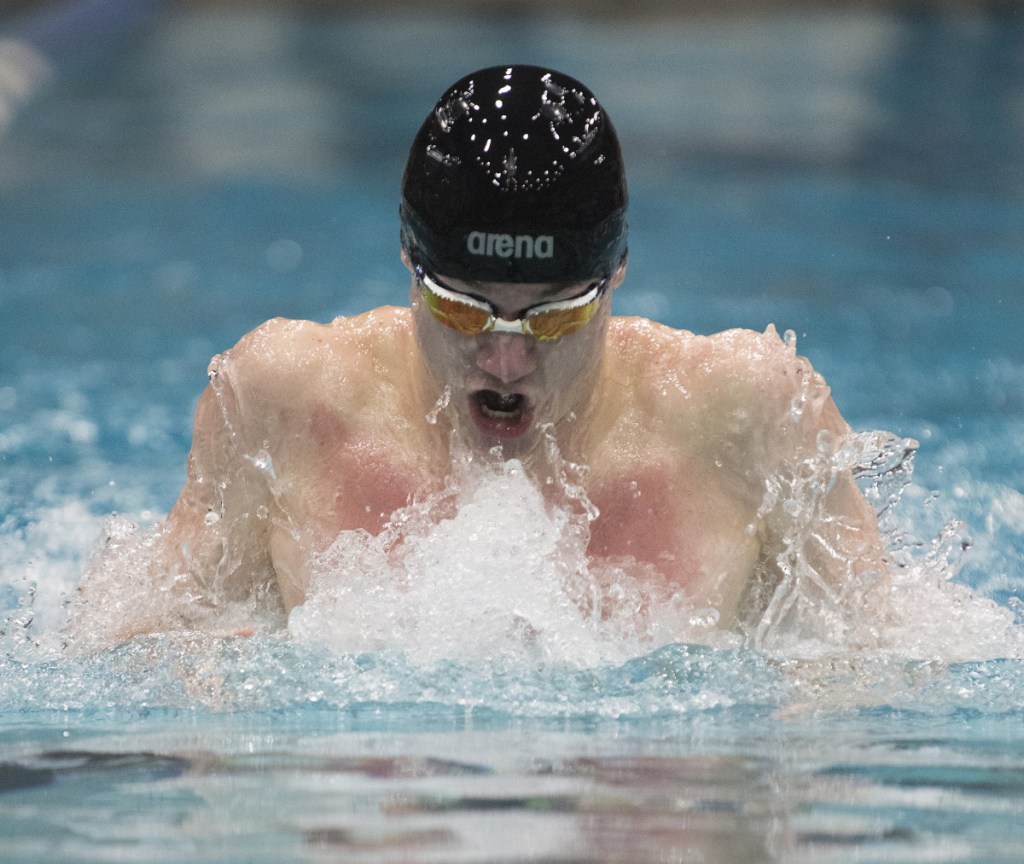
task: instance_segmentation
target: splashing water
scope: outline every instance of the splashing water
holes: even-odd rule
[[[716,637],[679,595],[658,598],[646,585],[656,582],[646,568],[635,564],[596,566],[586,558],[590,514],[586,509],[550,508],[518,459],[491,464],[464,463],[442,497],[401,510],[379,537],[360,531],[344,532],[319,560],[307,604],[293,611],[288,627],[297,640],[324,641],[345,652],[398,648],[428,665],[446,658],[486,663],[535,660],[580,666],[623,660],[672,641],[710,641]],[[437,522],[437,511],[453,513]]]
[[[682,594],[660,593],[645,564],[594,562],[585,555],[595,512],[579,482],[583,468],[554,459],[563,501],[553,507],[518,460],[458,458],[444,491],[398,510],[380,535],[346,531],[316,560],[307,601],[285,620],[260,597],[230,605],[203,621],[190,610],[193,631],[138,639],[101,652],[72,657],[64,651],[64,620],[72,609],[78,564],[72,545],[84,545],[96,519],[67,505],[27,526],[5,529],[5,619],[0,640],[4,704],[202,704],[224,707],[393,701],[483,706],[522,715],[580,713],[621,716],[690,710],[740,702],[843,707],[930,697],[946,707],[973,691],[949,671],[955,662],[1024,657],[1024,634],[1011,609],[974,594],[954,580],[969,544],[958,521],[948,522],[928,544],[913,537],[898,506],[912,484],[914,443],[885,433],[853,434],[834,456],[825,445],[791,490],[789,567],[760,620],[743,634],[716,629],[714,610],[694,608]],[[879,517],[888,544],[890,569],[838,596],[824,593],[810,566],[798,553],[830,475],[852,468]],[[129,614],[173,620],[179,599],[146,583],[160,523],[144,530],[123,515],[106,518],[93,563],[94,575],[123,588],[108,608],[84,610],[98,634]],[[254,639],[226,637],[235,627],[256,624]],[[985,680],[1007,680],[1008,671],[989,670]],[[781,490],[768,485],[765,506]]]
[[[911,483],[917,442],[884,432],[851,433],[833,458],[827,446],[819,448],[819,458],[799,473],[786,511],[791,515],[789,545],[781,557],[786,558],[785,575],[763,617],[752,631],[752,643],[762,649],[784,658],[834,656],[838,653],[891,653],[901,658],[936,659],[947,662],[1024,656],[1024,632],[1010,609],[973,594],[968,588],[953,581],[971,544],[959,519],[947,522],[929,543],[918,539],[907,527],[898,506]],[[886,549],[887,571],[858,577],[850,569],[839,593],[823,585],[801,550],[806,549],[820,517],[817,509],[837,472],[851,470],[878,517]],[[769,483],[766,504],[778,493]]]

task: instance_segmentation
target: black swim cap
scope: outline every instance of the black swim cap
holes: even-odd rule
[[[412,146],[403,179],[403,198],[400,209],[402,246],[414,263],[443,276],[481,281],[536,282],[580,281],[611,274],[627,252],[627,189],[618,140],[612,124],[591,91],[570,76],[528,65],[490,67],[464,77],[445,93],[421,127]]]

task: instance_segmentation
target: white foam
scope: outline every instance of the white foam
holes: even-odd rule
[[[363,532],[343,532],[319,561],[307,603],[292,612],[288,627],[297,640],[325,640],[341,652],[398,649],[427,664],[446,659],[491,663],[497,660],[540,660],[584,666],[638,655],[667,642],[710,639],[709,630],[682,598],[655,598],[645,586],[649,573],[639,565],[594,567],[585,554],[590,532],[586,508],[549,507],[516,459],[463,472],[445,495],[400,511],[383,534],[376,538]],[[438,520],[439,511],[452,514]]]
[[[0,529],[0,584],[18,597],[18,608],[5,613],[4,638],[9,645],[25,642],[51,649],[58,641],[65,618],[65,607],[80,578],[84,562],[95,543],[102,519],[90,513],[82,500],[70,499],[56,505],[39,507],[21,527],[15,527],[11,518]]]

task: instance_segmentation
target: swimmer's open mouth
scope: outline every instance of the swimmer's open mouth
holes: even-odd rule
[[[524,404],[524,397],[520,394],[501,394],[492,390],[482,390],[475,393],[475,398],[482,413],[492,419],[502,419],[507,420],[512,419],[521,414]]]
[[[471,402],[474,419],[480,429],[488,435],[504,438],[517,437],[527,430],[532,423],[532,415],[526,397],[519,393],[504,394],[490,389],[482,389],[471,394]]]

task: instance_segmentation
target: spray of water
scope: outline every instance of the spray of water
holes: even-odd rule
[[[75,501],[39,514],[26,524],[3,525],[3,616],[0,661],[6,664],[0,702],[68,701],[103,703],[112,675],[127,688],[120,696],[136,705],[198,700],[215,707],[403,698],[417,703],[432,693],[441,701],[509,707],[517,713],[594,710],[614,714],[690,710],[748,700],[784,700],[789,707],[892,703],[931,691],[944,707],[971,691],[950,671],[956,662],[1024,657],[1024,631],[1011,608],[976,595],[955,578],[971,545],[960,522],[948,521],[930,541],[916,538],[900,505],[913,487],[914,443],[885,433],[862,433],[836,448],[826,441],[787,487],[768,482],[763,507],[781,507],[790,517],[779,580],[760,618],[739,632],[720,630],[714,610],[695,608],[682,593],[662,590],[645,564],[595,562],[586,555],[595,510],[582,484],[586,468],[563,461],[549,440],[548,459],[560,495],[543,494],[521,462],[458,450],[445,490],[396,511],[381,535],[344,531],[315,562],[308,600],[285,621],[273,597],[259,596],[207,610],[170,589],[157,557],[163,527],[115,515],[103,520],[100,542],[93,541],[97,520]],[[821,500],[837,472],[853,470],[880,520],[888,546],[887,572],[862,575],[839,591],[823,583],[803,550],[814,538]],[[82,554],[93,543],[89,577],[107,585],[107,604],[82,604],[76,593]],[[153,630],[180,629],[177,636],[132,638],[119,646],[127,619]],[[257,630],[254,640],[230,636],[241,628]],[[1007,679],[989,669],[985,681]],[[69,641],[68,617],[78,637]]]
[[[716,630],[714,611],[694,608],[681,593],[659,594],[647,566],[634,562],[598,563],[586,556],[590,524],[597,514],[579,481],[581,467],[562,461],[549,441],[554,482],[562,487],[561,501],[552,506],[519,461],[458,455],[444,491],[396,511],[381,535],[344,531],[316,562],[308,602],[294,611],[286,629],[294,639],[321,641],[341,651],[368,651],[399,647],[426,662],[455,657],[513,656],[585,665],[627,658],[675,641],[734,646],[741,637]],[[786,503],[791,519],[782,578],[760,618],[742,635],[748,645],[783,656],[879,648],[950,660],[1022,655],[1020,631],[1012,610],[976,596],[954,579],[971,544],[960,522],[948,522],[930,542],[913,536],[897,506],[912,481],[914,443],[885,433],[853,434],[834,457],[821,447],[820,464],[808,467]],[[126,516],[108,516],[91,554],[90,579],[108,585],[111,602],[83,610],[74,591],[81,566],[79,547],[87,546],[96,522],[80,504],[72,502],[39,514],[37,521],[6,531],[4,544],[5,640],[52,646],[61,642],[69,608],[91,648],[100,647],[132,618],[140,630],[174,628],[174,622],[222,633],[240,626],[281,627],[281,618],[250,601],[203,616],[192,601],[170,591],[156,559],[162,524],[143,529]],[[801,552],[815,529],[822,494],[834,472],[853,469],[877,512],[888,544],[889,572],[851,581],[844,592],[826,591]],[[767,484],[764,507],[778,506],[779,487]]]
[[[953,662],[999,658],[1024,658],[1024,634],[1011,609],[975,594],[955,579],[972,544],[961,521],[949,520],[930,541],[917,537],[898,506],[912,483],[917,442],[884,432],[852,433],[833,457],[826,446],[819,449],[819,458],[810,460],[789,494],[799,505],[786,508],[791,518],[782,580],[751,635],[751,643],[784,659],[832,657],[856,653]],[[818,509],[837,472],[852,471],[878,518],[886,548],[886,569],[857,576],[850,567],[840,590],[823,584],[810,560],[799,552],[815,543],[814,535],[822,517]],[[769,482],[766,503],[775,495]]]
[[[400,510],[379,537],[360,531],[343,532],[317,562],[308,601],[292,613],[288,629],[297,640],[325,641],[344,652],[400,649],[429,665],[449,658],[483,663],[540,661],[583,666],[626,659],[672,641],[729,641],[710,626],[706,614],[692,608],[681,593],[661,597],[649,586],[660,584],[646,566],[631,562],[597,565],[587,559],[590,520],[597,514],[580,487],[564,481],[572,466],[560,466],[567,506],[550,507],[519,460],[478,460],[466,455],[459,459],[444,493]]]

